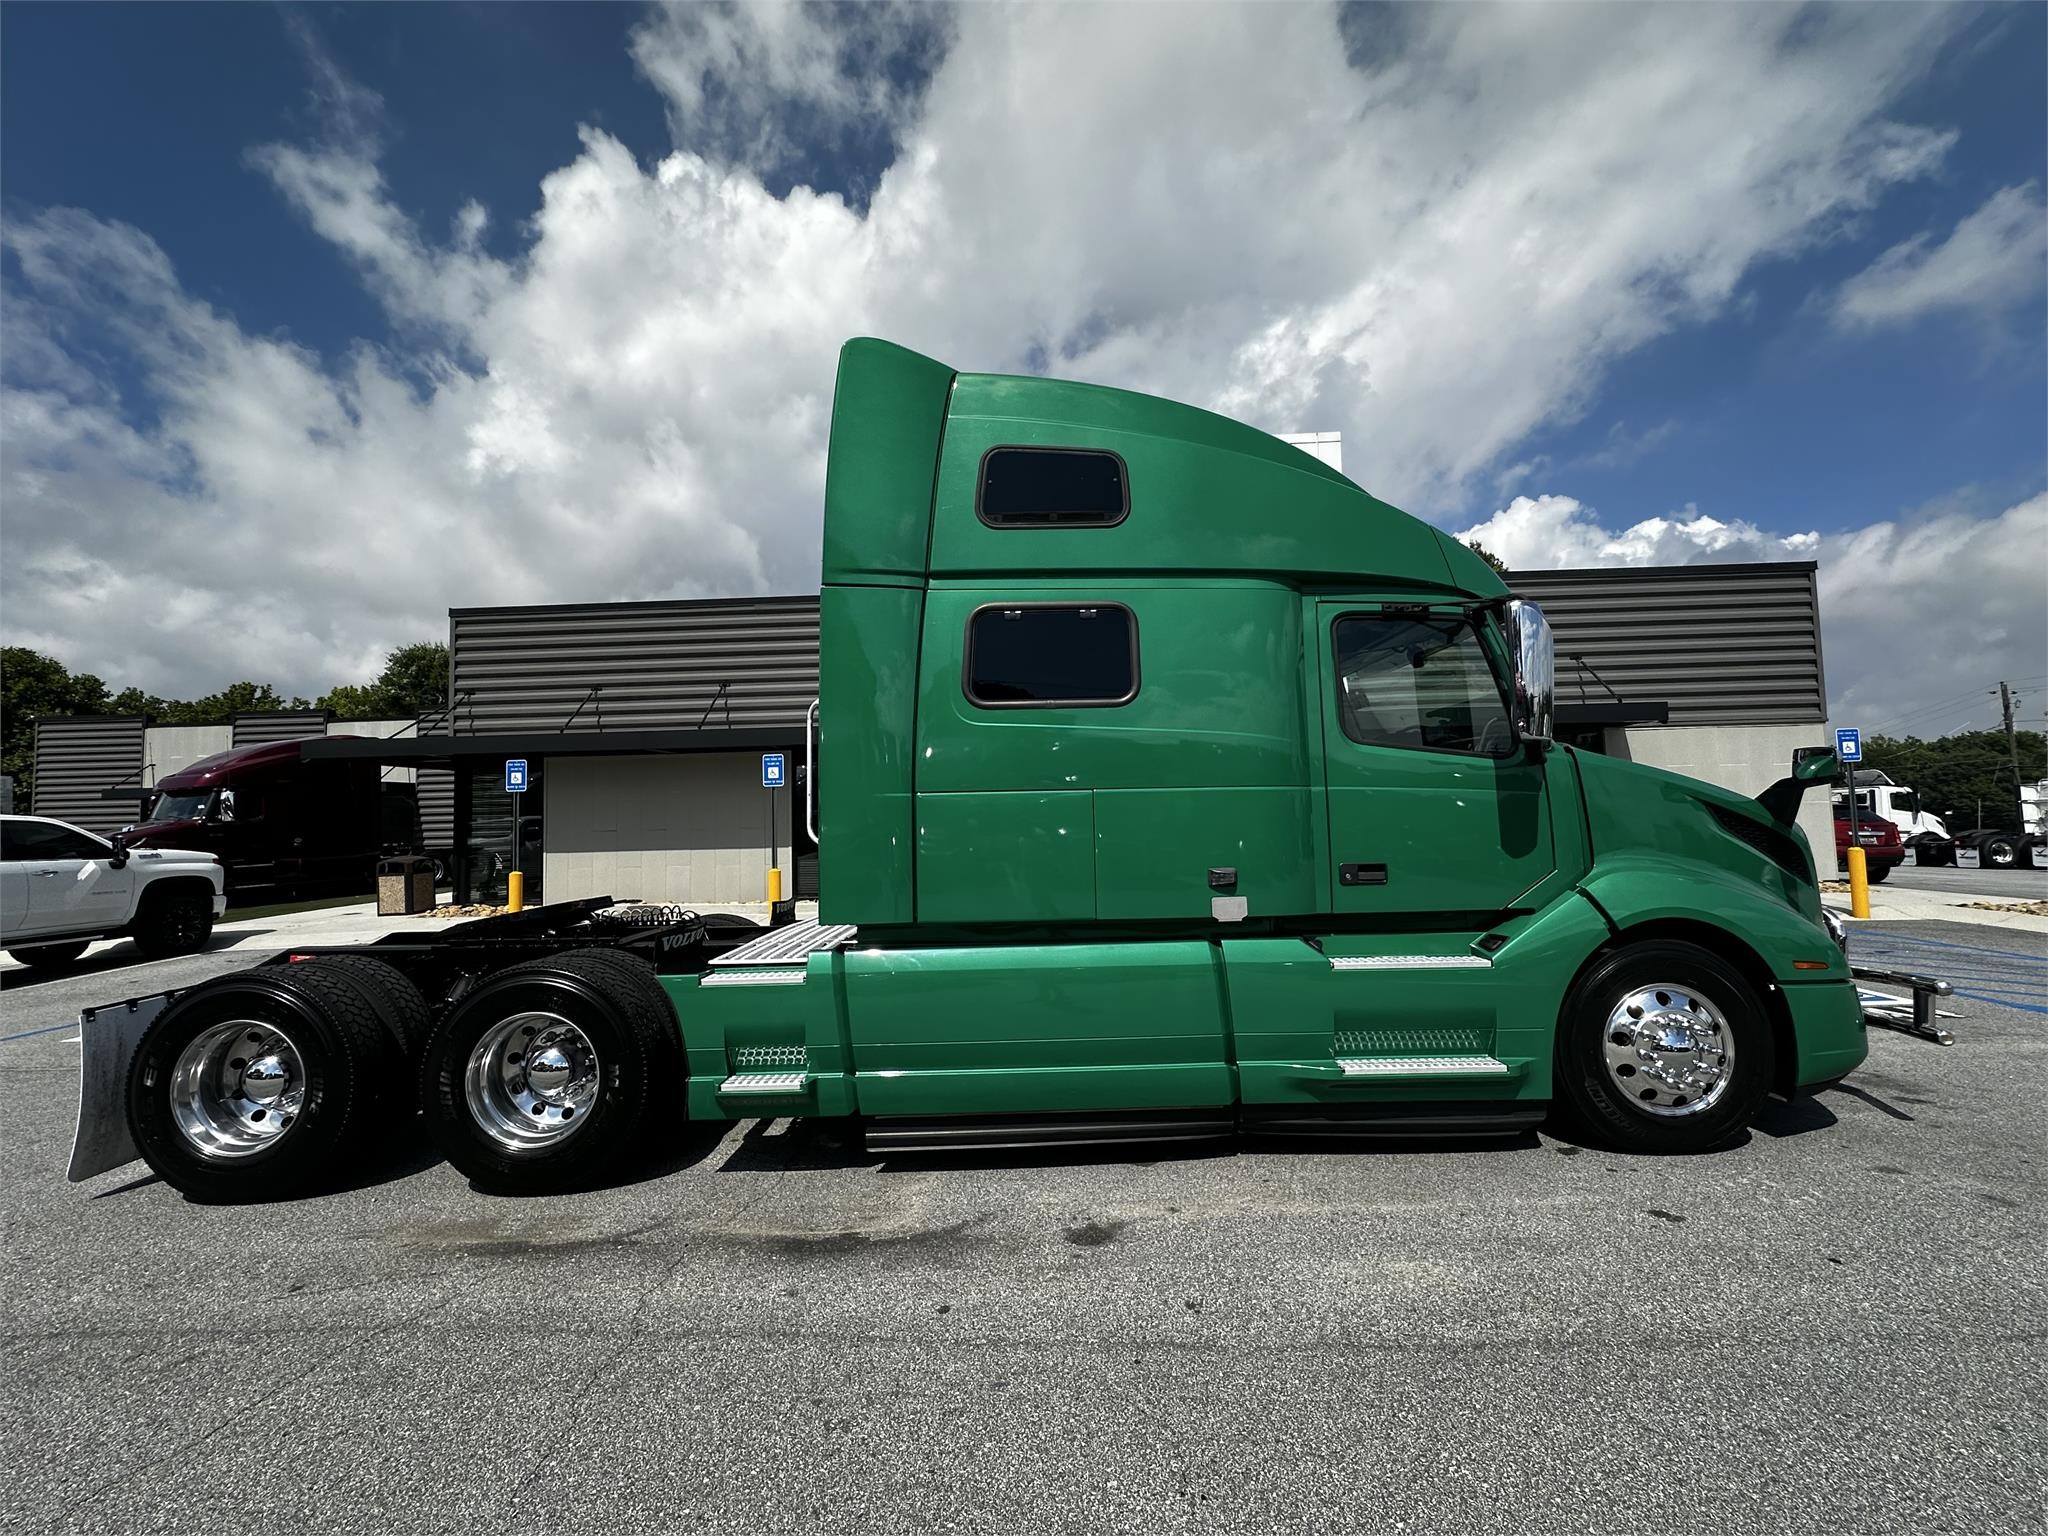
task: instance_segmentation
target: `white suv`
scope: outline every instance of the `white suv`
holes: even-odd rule
[[[223,870],[214,854],[167,849],[127,849],[67,823],[43,817],[0,815],[0,944],[14,959],[35,967],[64,966],[76,961],[94,939],[130,935],[145,956],[153,958],[203,949],[225,905]]]

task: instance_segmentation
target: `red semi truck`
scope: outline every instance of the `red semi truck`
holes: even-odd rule
[[[139,822],[121,830],[125,847],[189,849],[215,854],[226,871],[230,897],[260,890],[286,894],[371,890],[379,857],[424,852],[416,799],[411,785],[383,783],[374,761],[306,759],[298,741],[243,746],[205,758],[159,780]]]

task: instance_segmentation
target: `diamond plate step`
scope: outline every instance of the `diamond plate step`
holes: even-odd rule
[[[1342,1058],[1337,1062],[1345,1077],[1381,1078],[1503,1077],[1513,1075],[1507,1064],[1489,1055],[1421,1056]]]
[[[803,964],[793,963],[747,969],[709,970],[700,977],[700,986],[778,985],[783,986],[803,985],[807,974]]]
[[[802,1071],[754,1072],[734,1074],[723,1080],[718,1091],[721,1095],[786,1095],[802,1092],[808,1084],[809,1074]]]

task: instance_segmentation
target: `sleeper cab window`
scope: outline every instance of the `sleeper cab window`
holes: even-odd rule
[[[1129,513],[1129,477],[1122,457],[1110,451],[1032,447],[996,447],[982,458],[975,502],[981,521],[996,528],[1067,527],[1108,527],[1122,522]]]
[[[1346,736],[1359,744],[1499,756],[1508,754],[1514,746],[1505,697],[1478,633],[1466,619],[1447,615],[1341,617],[1334,626],[1339,718]]]
[[[1106,707],[1127,704],[1138,694],[1137,620],[1129,609],[1119,604],[1040,604],[992,604],[973,611],[967,625],[963,685],[969,701],[986,708]]]

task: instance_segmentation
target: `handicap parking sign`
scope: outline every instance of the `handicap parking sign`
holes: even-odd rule
[[[1859,762],[1861,758],[1860,730],[1855,728],[1842,728],[1835,732],[1837,745],[1836,752],[1838,760],[1845,764]]]
[[[527,789],[528,775],[528,762],[523,759],[509,759],[505,765],[505,793],[510,794],[524,793]]]
[[[785,782],[785,753],[765,753],[762,758],[762,784],[764,788],[773,789],[784,787]]]

